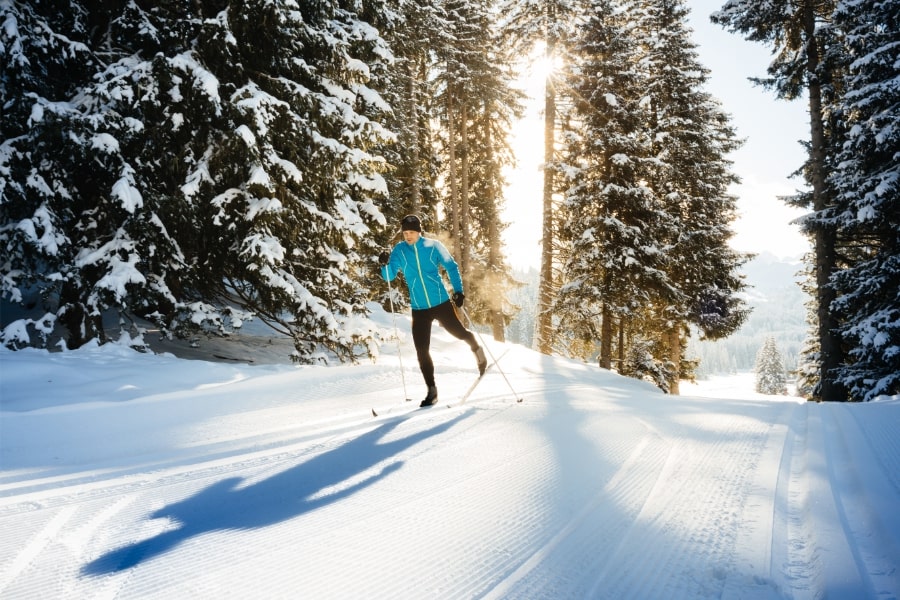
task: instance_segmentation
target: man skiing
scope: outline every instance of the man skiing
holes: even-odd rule
[[[402,271],[408,287],[412,312],[412,333],[420,369],[428,389],[427,394],[420,406],[430,406],[437,402],[438,394],[434,377],[434,366],[430,353],[430,346],[432,323],[435,319],[453,336],[468,343],[476,358],[480,376],[484,373],[487,363],[483,349],[479,346],[473,333],[465,328],[457,316],[451,301],[461,308],[464,302],[464,289],[458,265],[443,244],[435,239],[423,237],[420,219],[415,215],[407,215],[402,219],[401,230],[404,240],[396,245],[390,253],[385,250],[379,256],[382,277],[387,281],[393,280]],[[440,267],[448,274],[454,292],[451,298],[440,275]]]

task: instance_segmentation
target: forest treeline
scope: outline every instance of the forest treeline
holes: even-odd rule
[[[737,330],[748,316],[740,268],[750,257],[729,248],[736,199],[727,190],[736,181],[728,156],[739,144],[725,108],[705,91],[708,72],[699,62],[682,0],[319,0],[193,0],[0,0],[0,248],[0,295],[4,308],[2,343],[8,347],[42,346],[75,348],[125,332],[139,344],[146,322],[168,337],[200,331],[226,333],[254,317],[291,339],[299,363],[357,359],[377,353],[378,332],[366,317],[370,300],[387,303],[387,288],[377,275],[375,255],[397,241],[397,222],[406,213],[421,214],[428,234],[443,238],[461,264],[470,314],[500,340],[516,312],[514,279],[502,246],[505,170],[515,159],[509,140],[525,99],[516,83],[524,58],[539,48],[550,65],[544,96],[543,241],[535,329],[537,349],[575,356],[599,355],[600,365],[652,381],[672,394],[697,365],[684,356],[689,336],[718,340]],[[897,6],[886,1],[806,2],[730,0],[710,18],[729,30],[771,47],[774,57],[764,84],[786,99],[806,95],[810,111],[809,161],[797,167],[809,188],[788,201],[810,209],[803,226],[813,242],[808,283],[812,329],[803,353],[805,386],[815,398],[864,400],[898,392],[900,378],[900,292],[897,193]]]

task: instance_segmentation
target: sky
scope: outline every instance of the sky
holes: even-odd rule
[[[847,599],[900,597],[900,443],[900,396],[866,404],[822,403],[752,393],[752,377],[714,380],[709,388],[685,385],[682,397],[665,396],[654,386],[577,361],[539,354],[521,346],[486,341],[494,364],[464,405],[458,399],[477,374],[469,347],[436,327],[432,345],[440,405],[417,411],[416,403],[425,393],[411,341],[409,316],[398,318],[401,340],[386,339],[378,362],[318,368],[287,363],[288,340],[245,334],[225,344],[201,338],[193,347],[146,338],[161,354],[139,353],[116,343],[56,353],[0,350],[0,594],[4,600],[40,598],[144,600],[177,598],[456,599],[662,598]],[[391,318],[373,308],[379,326],[391,331]]]
[[[761,44],[749,42],[709,22],[708,16],[723,4],[713,0],[690,0],[691,26],[694,30],[700,61],[711,73],[707,90],[721,102],[725,111],[731,115],[739,138],[745,140],[744,145],[730,157],[742,182],[729,190],[738,197],[738,219],[734,224],[733,247],[741,251],[758,253],[769,252],[780,258],[797,258],[809,250],[809,243],[791,221],[803,215],[803,211],[786,206],[778,197],[792,194],[803,185],[799,179],[789,177],[804,161],[804,151],[798,140],[808,139],[808,117],[804,100],[790,102],[776,99],[773,93],[750,83],[747,77],[763,77],[770,60],[769,50]],[[506,195],[505,218],[510,225],[504,236],[510,264],[516,268],[538,267],[540,260],[543,142],[542,104],[532,101],[523,120],[515,129],[512,144],[517,156],[518,167],[510,173]],[[543,95],[543,76],[533,73],[523,79],[525,89],[538,98]]]

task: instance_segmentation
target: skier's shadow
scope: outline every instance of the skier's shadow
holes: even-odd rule
[[[377,443],[406,419],[394,419],[334,449],[256,483],[240,487],[242,479],[238,477],[222,480],[179,502],[167,506],[152,514],[151,518],[167,517],[180,524],[177,528],[166,531],[146,540],[115,549],[82,567],[84,575],[100,575],[125,570],[168,551],[191,537],[218,530],[235,530],[259,528],[279,523],[345,498],[385,477],[402,466],[402,461],[388,463],[358,481],[350,481],[382,462],[423,440],[446,431],[471,413],[466,412],[429,429],[385,443]],[[337,485],[331,494],[325,489]]]

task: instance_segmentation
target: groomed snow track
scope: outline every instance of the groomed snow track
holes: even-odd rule
[[[745,400],[667,397],[647,386],[591,367],[516,349],[501,363],[525,402],[518,404],[500,375],[488,373],[465,405],[409,411],[391,373],[381,366],[291,371],[117,403],[91,403],[3,413],[3,472],[0,479],[0,595],[4,600],[42,598],[493,598],[502,599],[611,598],[897,598],[900,519],[900,421],[897,402],[868,405],[808,404],[789,399]],[[443,399],[469,386],[472,372],[446,365],[439,370]]]

